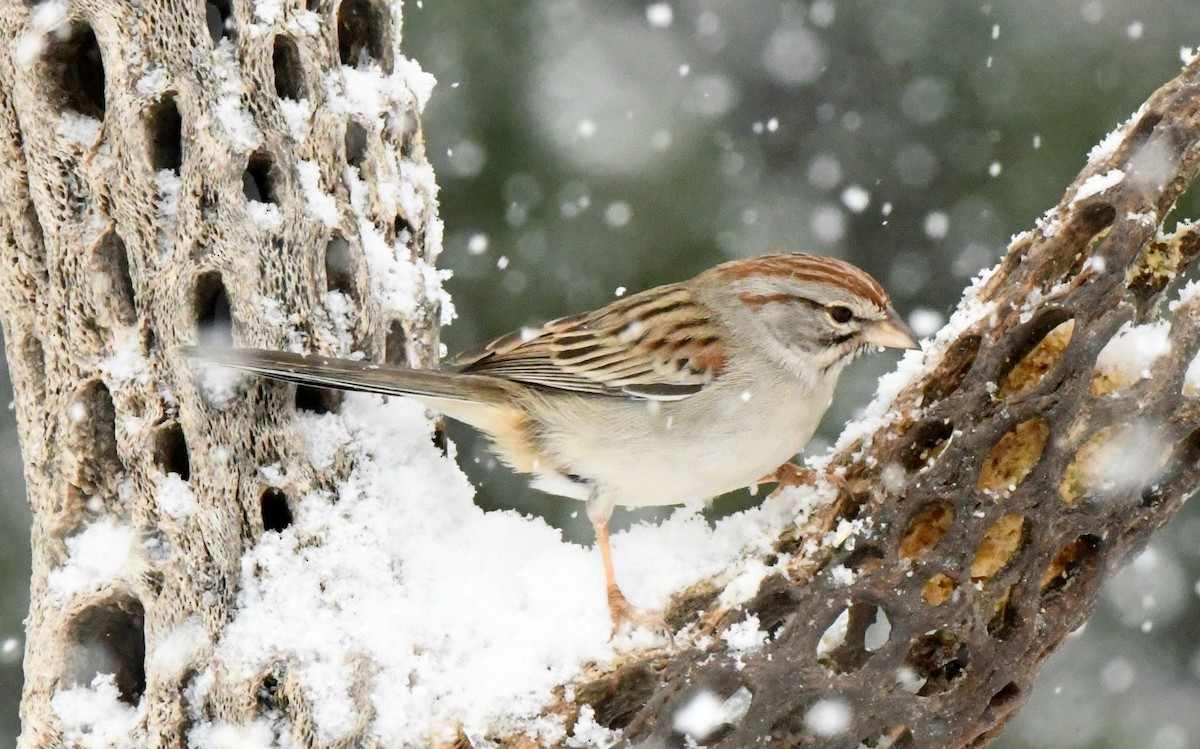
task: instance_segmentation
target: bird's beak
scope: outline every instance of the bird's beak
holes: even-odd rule
[[[908,349],[916,349],[921,348],[915,335],[894,310],[889,309],[887,319],[873,323],[863,331],[863,339],[868,343],[887,348]]]

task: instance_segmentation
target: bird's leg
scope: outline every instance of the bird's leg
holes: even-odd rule
[[[649,626],[661,629],[671,638],[671,634],[662,615],[658,613],[641,610],[630,604],[617,583],[611,556],[610,540],[607,520],[594,523],[597,545],[599,546],[605,571],[607,598],[613,625],[610,638],[616,635],[624,621],[636,626]]]
[[[592,523],[596,536],[596,544],[600,550],[605,574],[607,598],[613,625],[610,637],[616,635],[624,621],[636,626],[650,626],[659,628],[672,637],[665,621],[661,614],[641,610],[630,604],[618,585],[612,560],[608,522],[612,509],[611,505],[601,505],[593,499],[588,501],[589,518]]]

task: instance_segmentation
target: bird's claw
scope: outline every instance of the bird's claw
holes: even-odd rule
[[[783,486],[816,486],[819,480],[819,475],[817,471],[808,467],[788,462],[781,465],[776,471],[761,478],[757,483],[777,483]],[[828,470],[824,475],[825,480],[835,486],[841,494],[851,494],[849,485],[844,476],[832,470]]]
[[[675,644],[672,632],[667,623],[662,613],[640,609],[630,604],[618,586],[612,584],[608,586],[607,596],[613,625],[609,640],[613,639],[620,630],[623,623],[627,622],[634,627],[645,626],[660,630],[666,635],[671,646]]]

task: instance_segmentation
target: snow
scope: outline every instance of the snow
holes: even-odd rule
[[[50,0],[33,6],[28,22],[28,32],[18,39],[13,56],[15,64],[22,66],[31,64],[44,51],[47,35],[52,33],[61,34],[68,28],[70,4],[64,0]]]
[[[1084,200],[1098,194],[1102,193],[1123,181],[1125,174],[1121,169],[1112,169],[1105,173],[1093,175],[1087,178],[1076,191],[1072,203]]]
[[[748,651],[757,650],[766,641],[768,634],[759,629],[759,618],[755,615],[750,615],[745,619],[730,626],[721,636],[732,653],[739,654]]]
[[[667,28],[671,26],[674,18],[673,10],[670,4],[665,2],[658,2],[650,4],[646,8],[646,14],[647,22],[652,26],[656,28]]]
[[[934,211],[926,215],[923,227],[925,235],[933,240],[941,240],[945,238],[949,229],[949,216],[943,211]]]
[[[48,576],[48,588],[60,598],[65,599],[82,592],[94,590],[115,579],[122,573],[131,557],[136,534],[134,528],[128,525],[119,525],[109,520],[99,520],[88,525],[77,534],[67,539],[65,543],[68,555],[66,562]]]
[[[291,134],[298,144],[302,144],[306,140],[313,113],[312,102],[308,99],[295,100],[284,98],[278,102],[281,112]]]
[[[158,66],[153,66],[146,70],[138,79],[135,86],[138,93],[143,96],[150,97],[158,97],[166,87],[168,80],[168,73],[165,68]]]
[[[345,735],[356,725],[350,688],[362,658],[378,668],[370,687],[378,737],[387,745],[411,745],[458,724],[472,740],[532,718],[551,697],[555,686],[579,677],[588,662],[606,663],[624,649],[665,643],[661,633],[645,628],[625,632],[609,643],[610,624],[597,551],[563,543],[558,530],[511,512],[483,512],[471,502],[471,489],[458,469],[427,439],[431,428],[425,409],[405,399],[348,394],[339,414],[300,414],[300,425],[318,470],[344,455],[355,466],[335,496],[315,490],[295,498],[295,522],[284,531],[265,535],[245,556],[237,612],[217,647],[216,657],[235,673],[257,673],[282,657],[294,658],[296,676],[312,701],[317,733],[327,741]],[[694,510],[682,509],[658,526],[639,525],[612,537],[617,573],[629,597],[638,605],[660,610],[674,592],[726,569],[748,589],[770,571],[755,558],[815,500],[812,490],[797,488],[711,527]],[[724,633],[727,646],[738,653],[750,652],[767,639],[753,616]]]
[[[230,87],[228,79],[222,86],[223,95],[218,99],[213,110],[215,119],[228,137],[228,141],[233,152],[240,153],[252,151],[262,140],[262,135],[242,102],[241,92],[236,85]]]
[[[115,388],[132,381],[144,384],[149,382],[150,374],[150,362],[142,355],[140,342],[136,331],[131,329],[118,329],[114,334],[113,350],[112,355],[100,361],[98,366],[110,387]]]
[[[135,707],[121,701],[114,675],[100,674],[87,686],[78,686],[61,690],[51,699],[51,708],[57,717],[65,745],[79,749],[136,749],[145,745],[147,737],[139,735],[138,724],[144,710],[141,706]]]
[[[621,735],[619,731],[612,730],[600,725],[596,720],[594,708],[589,704],[581,708],[580,713],[570,737],[566,741],[567,746],[583,748],[607,749],[618,741]]]
[[[259,718],[246,725],[240,725],[224,722],[206,722],[193,727],[187,734],[189,749],[288,749],[291,745],[289,738],[277,729],[273,722],[265,718]]]
[[[210,644],[208,633],[196,617],[190,617],[165,634],[151,641],[152,649],[148,656],[149,668],[153,670],[158,679],[171,679],[181,676],[186,669],[201,658]]]
[[[175,227],[179,193],[182,183],[180,176],[172,169],[162,169],[155,173],[155,181],[159,194],[156,210],[159,220],[159,230],[156,238],[160,250],[158,258],[160,265],[169,258],[173,239],[172,235]]]
[[[819,658],[839,648],[846,641],[850,611],[847,607],[839,615],[829,626],[822,635],[817,645],[816,652]]]
[[[867,190],[858,185],[849,185],[843,191],[841,195],[841,199],[844,205],[854,213],[860,213],[868,207],[870,202],[870,195]]]
[[[176,520],[184,520],[198,508],[198,503],[188,484],[177,473],[169,473],[159,485],[156,494],[156,503],[167,515]]]
[[[1192,359],[1184,373],[1183,393],[1193,395],[1200,390],[1200,354]]]
[[[96,142],[101,130],[102,124],[99,120],[93,117],[76,113],[68,110],[60,113],[56,127],[56,134],[60,137],[88,146]]]
[[[335,228],[340,222],[340,214],[335,197],[321,189],[319,166],[314,162],[301,159],[297,164],[299,181],[306,200],[309,214],[320,221],[328,228]]]
[[[1170,323],[1164,319],[1142,325],[1135,325],[1127,321],[1108,342],[1097,357],[1096,369],[1114,380],[1122,386],[1150,377],[1152,367],[1157,360],[1171,352]]]
[[[852,715],[851,707],[843,700],[831,698],[817,700],[809,709],[804,716],[805,725],[814,733],[819,736],[826,737],[834,736],[844,733],[850,726]]]
[[[945,317],[941,312],[923,307],[918,307],[911,312],[908,319],[909,326],[919,338],[927,338],[934,335],[945,323]]]
[[[254,224],[260,228],[269,231],[278,229],[282,221],[282,214],[276,204],[250,199],[247,203],[247,211]]]
[[[749,709],[753,698],[752,694],[744,685],[724,700],[707,688],[698,690],[685,705],[672,715],[672,727],[674,731],[688,737],[694,742],[703,741],[725,725],[737,725]]]

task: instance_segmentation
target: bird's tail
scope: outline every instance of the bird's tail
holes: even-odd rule
[[[480,404],[503,403],[510,395],[501,381],[489,376],[414,369],[354,360],[305,355],[272,350],[203,346],[185,346],[180,349],[185,356],[195,360],[220,365],[274,379],[318,387],[392,395],[412,396],[432,402],[451,401]]]

